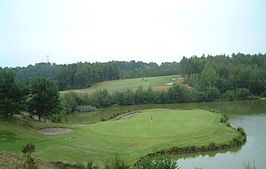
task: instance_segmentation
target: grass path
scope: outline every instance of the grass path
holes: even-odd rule
[[[212,143],[220,144],[228,142],[238,134],[234,129],[230,128],[219,122],[221,115],[202,110],[181,110],[159,109],[146,109],[127,119],[114,120],[78,126],[74,125],[68,126],[74,129],[69,133],[58,135],[44,135],[32,129],[4,121],[0,121],[0,151],[15,153],[20,153],[22,146],[31,142],[35,144],[37,148],[36,156],[46,159],[53,160],[78,160],[82,161],[93,160],[100,163],[109,159],[117,154],[123,157],[127,162],[132,163],[145,154],[156,151],[169,148],[173,146],[178,146],[180,147],[197,145],[195,146],[208,145]]]

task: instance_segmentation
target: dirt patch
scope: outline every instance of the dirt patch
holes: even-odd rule
[[[39,132],[46,135],[52,135],[63,134],[68,133],[72,131],[72,129],[68,128],[44,128],[37,131]]]

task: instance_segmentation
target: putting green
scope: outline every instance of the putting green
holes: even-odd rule
[[[9,123],[0,121],[0,135],[3,131],[0,141],[0,151],[6,151],[16,153],[20,152],[22,146],[27,143],[31,142],[35,144],[37,148],[36,156],[47,159],[56,160],[80,160],[82,161],[93,160],[99,163],[113,157],[117,154],[123,157],[127,162],[132,163],[148,153],[176,146],[180,147],[189,146],[197,146],[208,145],[211,143],[220,144],[227,143],[240,134],[237,131],[220,123],[221,115],[203,110],[181,110],[159,109],[147,109],[134,114],[129,115],[118,120],[113,120],[92,124],[84,125],[68,126],[73,128],[73,132],[59,135],[44,135],[35,131],[13,125]],[[11,136],[16,139],[9,139]]]

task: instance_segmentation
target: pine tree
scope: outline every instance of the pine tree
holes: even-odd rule
[[[38,78],[40,79],[35,79],[31,84],[31,92],[30,96],[28,100],[28,110],[31,114],[32,115],[37,115],[40,122],[43,117],[45,119],[50,116],[59,112],[60,108],[59,92],[53,83],[45,79],[42,79]]]
[[[14,114],[18,114],[24,108],[23,99],[23,93],[22,91],[16,83],[15,80],[15,73],[11,72],[13,71],[8,71],[2,70],[0,72],[0,115],[3,115],[7,117],[13,116]]]

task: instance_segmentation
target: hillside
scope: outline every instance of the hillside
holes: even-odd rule
[[[147,88],[150,87],[155,90],[160,90],[167,89],[174,83],[179,83],[183,80],[182,76],[178,75],[173,75],[169,76],[164,76],[150,77],[140,78],[126,79],[118,80],[106,81],[97,83],[91,87],[83,89],[67,90],[59,92],[62,94],[70,92],[82,93],[93,94],[95,91],[100,90],[106,89],[110,92],[121,91],[125,91],[129,89],[133,90],[138,88],[139,87]]]

